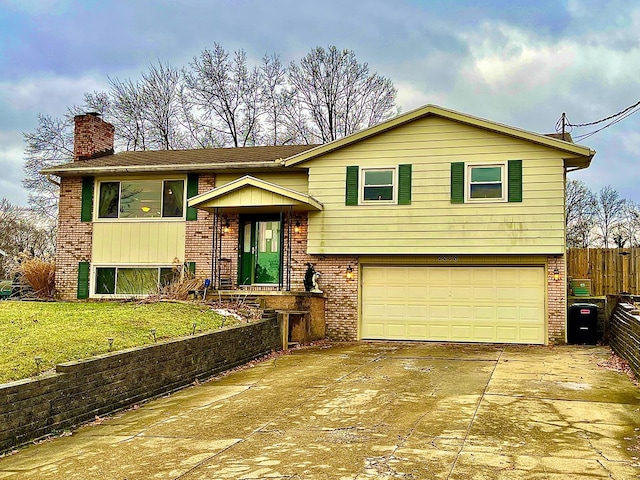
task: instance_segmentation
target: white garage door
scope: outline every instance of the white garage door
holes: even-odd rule
[[[437,267],[415,266],[364,266],[362,273],[362,339],[428,340],[435,341],[545,344],[545,288],[544,267]]]

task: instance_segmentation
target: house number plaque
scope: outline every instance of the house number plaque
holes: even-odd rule
[[[458,256],[446,255],[442,255],[444,256],[438,256],[437,261],[440,262],[457,262],[458,260]]]

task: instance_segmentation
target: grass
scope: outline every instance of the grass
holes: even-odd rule
[[[0,306],[0,383],[30,377],[38,374],[35,358],[41,357],[40,371],[51,369],[58,363],[85,358],[109,351],[109,338],[113,338],[112,351],[154,343],[154,337],[151,330],[155,329],[156,341],[191,335],[195,325],[196,333],[218,329],[222,326],[236,323],[235,319],[219,315],[205,305],[166,302],[144,303],[87,302],[83,303],[1,301]]]

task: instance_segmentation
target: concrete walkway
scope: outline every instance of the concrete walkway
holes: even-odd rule
[[[360,343],[317,346],[298,350],[221,378],[148,403],[139,408],[75,431],[73,435],[49,441],[0,459],[0,479],[226,479],[596,479],[640,479],[640,390],[624,375],[596,365],[610,358],[608,347],[536,347],[386,343]]]

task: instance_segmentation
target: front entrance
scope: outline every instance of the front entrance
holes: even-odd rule
[[[278,217],[240,217],[240,223],[239,256],[238,285],[276,285],[281,284],[281,265],[282,233],[281,222]]]

